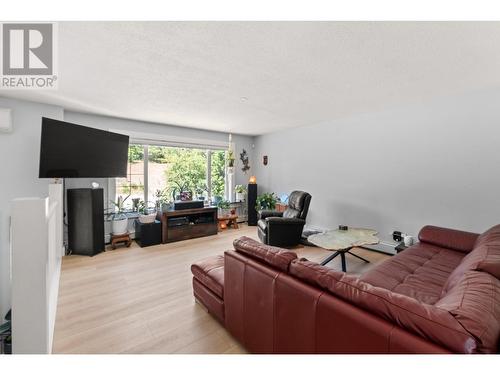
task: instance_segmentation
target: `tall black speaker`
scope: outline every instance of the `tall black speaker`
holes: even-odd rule
[[[68,247],[73,254],[92,256],[104,251],[105,247],[104,230],[104,213],[103,188],[95,189],[86,189],[67,189]]]
[[[248,202],[248,209],[247,213],[248,217],[248,225],[251,226],[256,226],[257,224],[257,212],[255,208],[256,204],[257,194],[257,184],[248,184],[248,190],[247,188],[248,194],[247,200]]]

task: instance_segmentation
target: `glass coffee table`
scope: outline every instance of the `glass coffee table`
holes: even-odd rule
[[[351,252],[351,248],[367,245],[375,244],[379,243],[378,232],[372,229],[356,228],[349,228],[346,230],[342,230],[338,229],[332,230],[322,233],[315,234],[308,237],[308,241],[321,248],[331,251],[335,251],[332,255],[328,256],[325,260],[321,262],[321,265],[325,265],[340,255],[342,264],[342,271],[346,273],[346,263],[345,254],[347,253],[368,263],[368,260]]]

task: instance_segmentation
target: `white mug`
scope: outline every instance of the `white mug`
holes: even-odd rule
[[[405,236],[404,237],[404,242],[405,246],[407,246],[408,247],[413,245],[413,237],[408,235],[407,235]]]

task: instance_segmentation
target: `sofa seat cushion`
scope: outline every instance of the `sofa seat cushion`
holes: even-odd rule
[[[446,295],[435,304],[436,307],[450,312],[455,318],[476,340],[479,343],[477,351],[485,353],[495,353],[499,347],[500,329],[500,281],[495,277],[485,272],[471,271],[467,271],[455,286],[446,293]]]
[[[191,265],[191,270],[194,277],[215,294],[223,300],[224,286],[224,257],[221,255],[217,256],[214,256],[197,262]]]
[[[423,303],[429,304],[433,304],[441,298],[443,288],[449,276],[460,263],[464,257],[464,253],[451,250],[425,243],[418,243],[372,269],[362,276],[361,280],[370,284],[376,286],[413,298]]]
[[[293,252],[281,248],[263,244],[248,237],[244,236],[233,241],[233,245],[235,250],[260,261],[282,271],[287,272],[291,261],[297,259],[297,255]]]
[[[348,302],[383,318],[417,335],[447,348],[452,351],[462,353],[474,353],[478,351],[478,345],[475,338],[465,329],[449,311],[435,306],[422,303],[415,299],[386,289],[374,286],[359,279],[354,276],[339,272],[313,262],[301,259],[292,262],[290,266],[290,274],[306,282],[322,289]]]

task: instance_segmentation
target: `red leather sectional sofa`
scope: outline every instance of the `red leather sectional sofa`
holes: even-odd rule
[[[359,278],[301,259],[292,251],[265,245],[244,236],[234,241],[234,251],[226,251],[224,255],[210,258],[192,265],[194,295],[250,352],[259,353],[499,353],[500,318],[500,224],[480,235],[472,233],[430,226],[423,227],[419,234],[420,242],[377,266]]]

